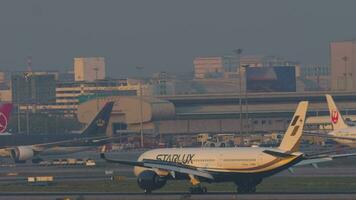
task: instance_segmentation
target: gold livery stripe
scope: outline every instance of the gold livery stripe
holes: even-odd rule
[[[295,156],[295,157],[291,157],[286,159],[282,159],[278,158],[270,162],[260,166],[246,169],[228,168],[230,169],[220,168],[207,168],[204,170],[207,170],[217,172],[232,172],[249,173],[264,172],[272,170],[283,166],[287,165],[292,162],[299,157]]]

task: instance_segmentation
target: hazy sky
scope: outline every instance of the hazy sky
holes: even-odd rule
[[[107,61],[107,71],[113,76],[122,77],[135,74],[135,66],[144,66],[147,73],[164,70],[170,72],[181,72],[192,71],[193,66],[192,61],[194,57],[201,56],[229,54],[233,48],[243,48],[245,54],[264,54],[281,56],[288,59],[310,64],[327,64],[329,60],[329,42],[335,40],[356,39],[356,28],[355,24],[356,16],[356,1],[328,0],[250,0],[243,1],[212,0],[163,0],[159,1],[155,0],[95,0],[1,0],[0,5],[0,70],[8,69],[22,70],[26,69],[26,56],[33,56],[33,70],[47,69],[58,70],[72,68],[73,57],[84,56],[104,56]]]

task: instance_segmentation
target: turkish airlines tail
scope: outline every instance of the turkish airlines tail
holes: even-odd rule
[[[344,122],[343,118],[336,105],[331,95],[327,94],[326,97],[328,105],[330,115],[330,119],[333,126],[333,129],[336,130],[348,128],[348,125]]]
[[[0,105],[0,133],[4,133],[6,131],[8,124],[10,116],[10,115],[12,108],[12,104],[10,103],[5,103]]]
[[[293,152],[298,151],[300,142],[302,136],[305,119],[308,106],[308,101],[303,101],[299,103],[294,115],[287,130],[284,135],[283,139],[279,147],[279,149],[283,150],[284,151]]]

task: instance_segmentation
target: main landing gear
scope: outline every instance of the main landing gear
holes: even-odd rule
[[[201,186],[201,184],[199,180],[200,179],[198,179],[194,176],[193,175],[189,175],[190,181],[192,184],[194,186],[189,188],[189,192],[192,194],[200,194],[207,193],[207,188],[203,186]]]
[[[193,194],[202,194],[207,193],[207,188],[204,186],[199,185],[199,186],[190,187],[189,190],[190,193]]]
[[[145,191],[144,189],[144,194],[151,194],[152,192],[152,190],[150,190],[146,189]]]
[[[237,188],[237,193],[242,194],[246,194],[255,193],[256,191],[256,185],[239,185]]]
[[[43,161],[43,159],[38,157],[37,158],[33,158],[32,161],[32,163],[37,164]]]
[[[256,186],[262,182],[262,179],[253,179],[251,180],[246,180],[243,182],[236,182],[237,188],[237,193],[242,194],[246,194],[255,193],[256,191]]]

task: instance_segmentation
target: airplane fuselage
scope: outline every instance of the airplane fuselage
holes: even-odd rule
[[[328,133],[329,135],[334,136],[345,138],[349,138],[354,139],[356,138],[356,127],[348,127],[348,128],[336,130],[332,131]],[[352,147],[356,147],[356,142],[352,140],[342,139],[336,139],[332,138],[332,139],[341,144],[343,144]]]
[[[54,145],[51,147],[44,149],[33,147],[33,149],[41,152],[41,155],[57,155],[74,153],[92,149],[99,146],[108,143],[106,142],[96,142],[94,143],[92,139],[87,136],[83,135],[75,134],[51,134],[25,135],[14,134],[10,135],[0,135],[0,157],[6,157],[11,155],[11,152],[6,149],[6,147],[11,146],[15,147],[18,146],[29,146],[39,144],[60,142],[61,141],[72,141],[76,143],[69,142],[65,144]],[[105,136],[97,136],[101,138],[105,138]]]
[[[228,181],[236,181],[236,179],[245,176],[251,176],[252,174],[257,178],[262,178],[267,177],[286,169],[302,160],[302,153],[296,152],[291,156],[284,158],[276,157],[263,152],[265,150],[281,151],[274,148],[243,147],[241,148],[233,147],[231,148],[177,148],[157,149],[145,152],[139,157],[138,161],[141,161],[145,159],[179,163],[203,170],[213,174],[215,182]],[[142,171],[150,169],[135,166],[134,172],[137,177]],[[156,173],[160,174],[161,172],[156,170]]]

